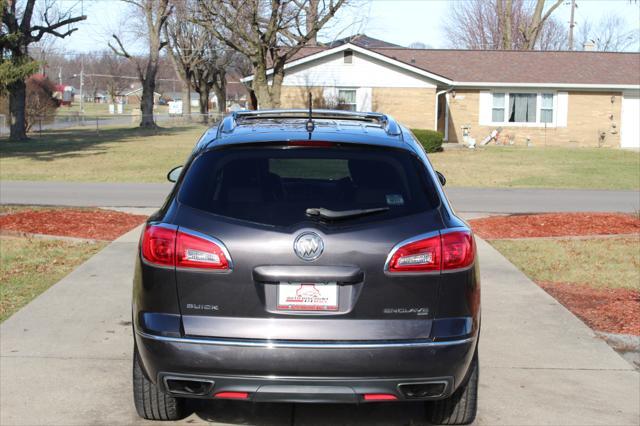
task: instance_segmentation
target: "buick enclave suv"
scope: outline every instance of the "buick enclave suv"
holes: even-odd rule
[[[477,405],[480,293],[478,261],[472,231],[454,213],[443,192],[444,176],[434,171],[422,147],[409,130],[384,114],[331,111],[274,110],[233,113],[201,137],[184,166],[174,169],[168,176],[175,184],[163,207],[148,220],[142,233],[135,270],[133,299],[134,349],[134,402],[140,417],[167,421],[185,416],[185,398],[246,400],[252,402],[338,403],[370,403],[414,401],[426,404],[428,421],[439,424],[468,424],[474,420]]]

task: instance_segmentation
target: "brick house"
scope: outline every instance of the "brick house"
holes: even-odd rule
[[[438,129],[450,143],[462,143],[466,134],[480,142],[495,129],[501,129],[500,139],[522,144],[529,140],[535,145],[640,147],[640,53],[509,51],[487,51],[412,49],[371,44],[367,48],[356,42],[347,41],[338,45],[306,47],[285,65],[286,73],[283,84],[281,102],[281,108],[300,108],[305,106],[306,93],[310,91],[326,105],[357,110],[386,112],[411,128]],[[250,75],[242,80],[246,82],[252,80]]]

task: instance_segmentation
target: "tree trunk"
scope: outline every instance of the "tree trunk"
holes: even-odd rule
[[[209,99],[210,89],[204,79],[202,79],[199,84],[199,90],[198,88],[199,98],[199,105],[201,117],[202,122],[206,124],[208,121],[209,104],[208,103]]]
[[[217,84],[213,86],[214,93],[217,99],[217,112],[224,114],[226,111],[226,82],[222,81],[222,85],[217,85]]]
[[[274,67],[273,66],[272,83],[270,89],[271,101],[274,108],[280,108],[281,104],[281,91],[282,85],[284,78],[285,73],[284,68],[284,62],[280,63],[276,63]]]
[[[503,31],[502,38],[502,50],[509,50],[513,48],[512,43],[512,0],[506,0],[506,4],[504,12],[503,21],[504,24],[502,30]]]
[[[306,27],[305,29],[307,33],[311,31],[310,30],[315,24],[317,20],[318,16],[318,12],[319,0],[309,0],[306,10]],[[317,45],[317,35],[315,32],[309,40],[307,44],[312,46]]]
[[[142,116],[141,117],[140,127],[151,128],[157,127],[156,123],[155,123],[153,114],[154,102],[154,97],[156,82],[157,66],[153,65],[154,57],[150,58],[142,84],[141,111]]]
[[[257,110],[258,101],[255,92],[252,88],[248,88],[248,98],[249,96],[248,102],[249,100],[248,108],[251,110]]]
[[[268,80],[266,72],[266,65],[258,63],[254,69],[253,89],[256,97],[257,102],[256,109],[268,109],[276,107],[272,102],[272,98],[269,89]]]
[[[9,99],[10,121],[10,140],[15,141],[27,140],[26,129],[26,116],[25,112],[26,106],[26,84],[24,80],[18,80],[9,87]]]
[[[182,91],[182,115],[188,119],[190,118],[191,114],[191,97],[190,84],[183,82]]]

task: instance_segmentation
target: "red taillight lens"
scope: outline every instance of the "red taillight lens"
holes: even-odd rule
[[[201,237],[184,231],[157,225],[149,225],[145,230],[142,239],[142,256],[148,263],[164,266],[175,266],[185,268],[191,268],[225,270],[230,269],[229,260],[221,245],[216,243],[205,236]]]
[[[473,263],[475,254],[475,249],[473,237],[469,231],[456,231],[408,243],[397,249],[388,262],[387,271],[392,272],[423,272],[451,270],[467,267]]]
[[[219,392],[214,395],[215,398],[230,399],[248,399],[249,395],[247,392]]]
[[[449,270],[467,267],[473,263],[475,250],[473,237],[470,232],[452,232],[442,235],[442,270]]]
[[[229,268],[229,264],[226,255],[219,245],[207,239],[190,234],[178,230],[176,249],[176,266],[178,267],[225,270]]]
[[[175,256],[176,230],[159,226],[151,225],[146,228],[142,240],[142,254],[145,260],[153,264],[165,266],[175,266]]]
[[[363,397],[364,401],[393,401],[398,399],[395,395],[391,394],[364,394]]]
[[[441,247],[440,236],[436,236],[430,238],[424,239],[409,243],[399,248],[393,255],[389,262],[388,269],[391,272],[407,272],[430,271],[439,271],[440,267]]]

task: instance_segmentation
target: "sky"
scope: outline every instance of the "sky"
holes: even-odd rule
[[[339,38],[354,32],[363,32],[370,36],[401,45],[407,45],[413,42],[421,42],[432,48],[445,48],[449,47],[443,33],[442,22],[447,16],[449,10],[454,2],[462,2],[466,0],[372,0],[363,2],[360,7],[349,10],[342,14],[331,29],[348,28]],[[127,6],[118,0],[58,0],[62,6],[80,4],[88,18],[85,22],[79,24],[79,30],[69,38],[56,42],[56,46],[63,47],[65,51],[84,52],[106,49],[109,35],[115,31],[126,15]],[[608,12],[617,12],[626,18],[629,30],[640,27],[640,1],[618,0],[576,0],[577,6],[575,18],[577,24],[576,35],[580,26],[585,20],[598,21],[600,17]],[[568,0],[553,13],[561,22],[568,23],[570,14],[570,0]]]

